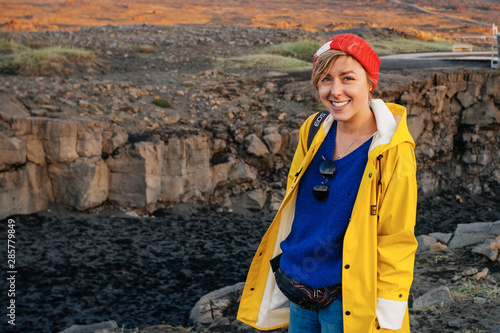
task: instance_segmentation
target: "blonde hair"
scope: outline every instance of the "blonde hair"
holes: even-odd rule
[[[311,79],[312,84],[317,91],[318,89],[318,84],[327,76],[336,60],[341,56],[346,56],[351,58],[355,60],[359,63],[354,57],[347,53],[339,50],[330,50],[323,53],[317,58],[313,68]],[[367,79],[370,86],[373,87],[377,84],[375,81],[363,67],[366,73]]]

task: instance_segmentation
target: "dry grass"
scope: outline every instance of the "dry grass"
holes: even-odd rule
[[[394,54],[428,52],[451,52],[453,43],[452,41],[442,40],[432,40],[424,41],[416,39],[410,39],[394,36],[383,38],[371,37],[367,36],[365,40],[370,44],[377,54],[382,55]]]
[[[246,69],[255,68],[273,70],[292,70],[309,68],[311,67],[311,63],[297,59],[278,55],[266,54],[256,54],[250,55],[227,58],[220,58],[216,60],[217,64],[224,68],[231,69]]]
[[[500,288],[497,286],[489,286],[484,283],[475,281],[471,279],[469,279],[462,283],[454,293],[455,296],[462,299],[473,299],[477,297],[485,298],[487,300],[495,300],[500,298]]]
[[[89,68],[97,64],[97,58],[93,52],[81,49],[56,46],[35,49],[4,38],[0,40],[0,72],[27,75],[33,75],[68,74],[75,68],[81,66]]]

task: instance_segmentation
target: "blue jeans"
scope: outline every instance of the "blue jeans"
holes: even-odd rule
[[[301,308],[290,301],[290,317],[288,333],[343,333],[343,316],[342,301],[337,299],[327,307],[323,309],[311,311]]]

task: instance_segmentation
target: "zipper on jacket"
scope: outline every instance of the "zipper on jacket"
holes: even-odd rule
[[[381,182],[382,175],[381,164],[381,160],[383,157],[383,155],[379,155],[377,158],[377,160],[379,164],[379,179],[377,185],[377,193],[378,191],[378,186],[380,186],[380,190],[382,193],[382,180]]]
[[[377,218],[377,224],[379,220],[379,211],[380,203],[379,205],[380,196],[382,192],[382,180],[381,182],[382,174],[382,170],[381,161],[383,157],[383,155],[380,155],[376,158],[378,162],[379,176],[379,177],[376,188],[376,206],[375,206]],[[380,187],[380,193],[379,190],[379,185]]]

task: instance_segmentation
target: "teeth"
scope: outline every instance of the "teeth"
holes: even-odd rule
[[[331,101],[332,105],[336,107],[341,107],[346,105],[347,103],[348,105],[348,101],[342,102],[337,102],[339,103]]]

